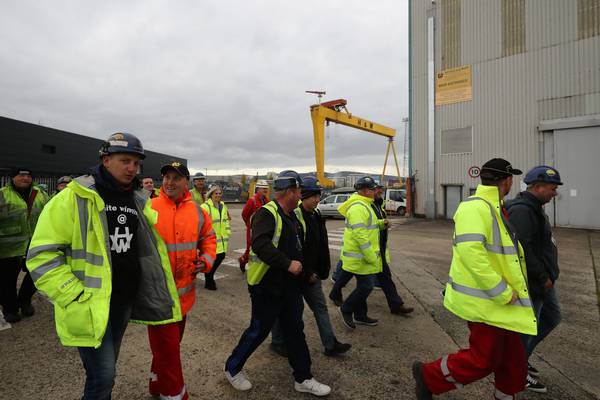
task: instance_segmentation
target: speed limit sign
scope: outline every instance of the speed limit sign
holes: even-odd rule
[[[479,167],[477,166],[472,166],[468,169],[468,173],[471,178],[475,178],[479,177],[481,171]]]

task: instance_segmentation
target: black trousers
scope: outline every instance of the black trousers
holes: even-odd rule
[[[25,267],[25,258],[21,256],[17,257],[5,258],[0,258],[0,303],[3,309],[3,314],[18,313],[20,305],[30,303],[33,295],[37,290],[28,271],[25,276],[18,292],[17,291],[17,283],[20,271]]]
[[[214,284],[214,277],[216,272],[218,268],[221,264],[225,257],[226,253],[224,252],[222,253],[218,253],[216,256],[215,262],[213,264],[211,271],[207,273],[205,273],[205,278],[206,282],[213,282]]]
[[[247,360],[269,334],[276,319],[278,319],[285,338],[285,344],[288,350],[288,361],[293,370],[294,379],[300,383],[307,379],[311,379],[311,361],[303,330],[304,326],[302,318],[304,302],[299,286],[286,288],[281,296],[275,296],[264,289],[257,286],[249,286],[252,308],[250,326],[245,330],[233,352],[226,361],[225,368],[232,376],[241,371]]]

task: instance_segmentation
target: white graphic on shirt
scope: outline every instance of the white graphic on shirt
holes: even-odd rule
[[[125,232],[121,234],[120,231],[120,227],[116,227],[114,235],[110,235],[111,242],[112,244],[111,249],[119,253],[127,252],[131,246],[131,241],[134,235],[129,233],[129,227],[124,228]]]
[[[125,224],[127,221],[127,216],[125,214],[121,214],[117,217],[117,221],[121,224]]]

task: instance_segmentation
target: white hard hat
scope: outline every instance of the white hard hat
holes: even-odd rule
[[[269,188],[269,185],[266,180],[258,180],[255,186],[258,188]]]

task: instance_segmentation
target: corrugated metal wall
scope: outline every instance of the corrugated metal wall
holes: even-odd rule
[[[470,64],[472,69],[473,101],[436,107],[436,198],[438,215],[443,215],[443,184],[463,184],[463,197],[469,196],[469,188],[476,187],[478,180],[470,178],[467,173],[469,166],[480,165],[491,157],[503,157],[512,162],[514,166],[526,170],[539,162],[539,140],[537,126],[541,120],[600,114],[600,35],[579,40],[578,11],[585,1],[543,0],[529,0],[525,2],[525,52],[503,58],[503,28],[502,7],[512,3],[516,7],[523,3],[512,0],[487,1],[461,0],[460,66]],[[436,16],[436,45],[441,44],[441,8],[430,1],[412,1],[413,33],[413,76],[412,109],[413,137],[412,154],[414,168],[417,172],[416,213],[424,214],[425,180],[427,172],[427,44],[426,27],[428,11]],[[473,126],[473,153],[440,155],[439,140],[441,130],[462,128]],[[441,48],[436,46],[436,72],[441,69]],[[513,191],[519,190],[520,180],[516,179]]]

